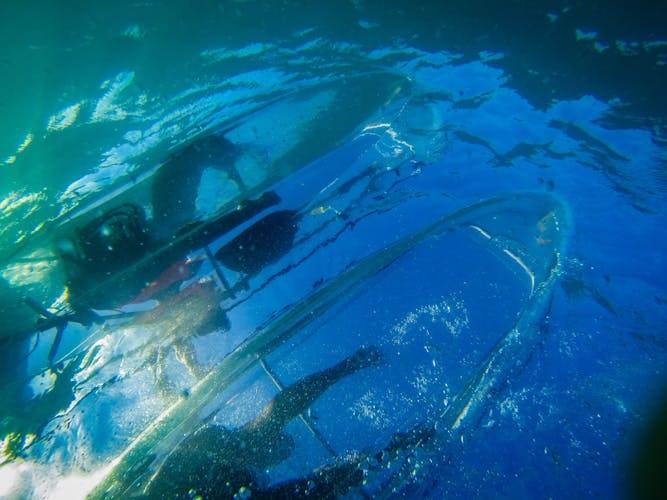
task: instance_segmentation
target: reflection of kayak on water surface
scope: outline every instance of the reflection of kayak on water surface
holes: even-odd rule
[[[24,371],[6,391],[20,402],[21,384],[42,385],[41,393],[68,392],[60,401],[54,400],[30,428],[4,421],[14,459],[35,460],[69,447],[78,451],[59,466],[97,471],[92,497],[162,496],[165,492],[205,496],[248,494],[258,497],[280,494],[334,496],[356,491],[366,495],[387,494],[413,474],[415,459],[426,471],[430,450],[474,432],[488,393],[499,386],[536,344],[569,229],[568,212],[553,196],[525,193],[460,204],[420,185],[411,161],[387,166],[382,150],[398,139],[388,123],[368,123],[369,119],[399,116],[409,99],[397,90],[406,83],[390,74],[374,73],[343,84],[310,89],[302,96],[348,118],[333,131],[323,116],[303,118],[314,128],[300,140],[259,162],[256,150],[243,147],[276,109],[289,104],[297,96],[275,101],[217,134],[195,138],[148,175],[75,212],[50,232],[58,268],[50,277],[67,290],[66,295],[37,293],[26,308],[43,316],[37,326],[44,338],[15,331],[28,350]],[[354,109],[337,109],[360,86],[377,86],[376,100]],[[401,220],[419,221],[419,225],[400,225]],[[327,133],[314,145],[311,136]]]
[[[268,215],[268,209],[280,203],[280,196],[271,190],[275,184],[339,146],[364,121],[379,109],[395,107],[395,113],[400,111],[401,88],[408,86],[405,80],[393,74],[380,71],[311,85],[280,97],[270,96],[258,101],[254,114],[248,113],[218,125],[219,132],[205,134],[190,140],[159,165],[134,176],[127,182],[62,215],[20,246],[6,262],[2,275],[15,294],[0,305],[2,312],[18,308],[22,314],[2,331],[2,338],[30,335],[34,330],[35,308],[24,304],[20,297],[27,297],[44,307],[61,309],[63,301],[60,295],[68,283],[69,301],[77,308],[105,308],[117,306],[127,301],[174,262],[185,259],[188,253],[199,249],[254,218]],[[298,208],[346,169],[343,164],[308,174],[302,195],[290,197],[291,208]],[[352,95],[372,90],[374,98],[355,102]],[[363,138],[354,154],[359,155],[371,142]],[[35,269],[43,274],[37,282]],[[39,267],[35,263],[38,259],[45,263]],[[28,268],[32,276],[25,276]]]

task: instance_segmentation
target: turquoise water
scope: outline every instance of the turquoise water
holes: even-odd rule
[[[388,266],[384,277],[333,310],[345,312],[343,326],[330,316],[266,358],[287,383],[315,370],[314,357],[328,367],[373,337],[389,352],[400,351],[415,363],[388,362],[403,378],[378,372],[362,379],[359,398],[338,395],[355,418],[344,421],[350,432],[335,431],[337,405],[321,402],[319,421],[337,453],[384,448],[392,432],[423,421],[453,429],[446,407],[483,392],[487,398],[459,434],[442,431],[427,445],[401,452],[420,467],[400,467],[388,478],[371,473],[368,485],[349,495],[397,493],[409,497],[622,497],[626,492],[635,449],[664,395],[667,305],[665,249],[667,36],[663,11],[653,5],[600,4],[520,2],[499,6],[479,1],[457,7],[428,3],[358,1],[323,4],[302,2],[125,2],[116,7],[34,2],[4,6],[1,35],[0,126],[0,252],[3,282],[3,384],[11,398],[2,416],[6,495],[43,497],[63,487],[68,477],[97,472],[170,406],[150,391],[149,350],[137,347],[137,332],[69,324],[59,355],[61,371],[44,365],[54,328],[38,337],[21,335],[11,326],[25,320],[12,305],[26,293],[53,310],[65,310],[62,275],[54,274],[53,240],[82,209],[149,173],[188,142],[220,132],[240,150],[237,165],[255,195],[276,182],[285,207],[301,213],[294,251],[248,280],[248,288],[222,303],[231,323],[230,331],[202,337],[205,369],[223,378],[216,366],[255,329],[263,328],[306,296],[314,311],[327,310],[311,290],[343,290],[360,275]],[[382,252],[447,214],[488,198],[526,191],[552,196],[567,208],[554,210],[567,232],[562,249],[543,234],[539,243],[558,254],[558,280],[546,304],[532,304],[522,267],[508,275],[494,268],[496,260],[457,241],[429,252],[420,247],[390,266],[395,254]],[[532,333],[517,352],[520,363],[486,393],[473,381],[526,306],[536,312],[523,322]],[[515,239],[520,219],[540,228],[552,200],[515,211],[500,205],[498,229],[485,217],[471,225]],[[234,188],[219,188],[213,173],[199,190],[197,218],[217,213]],[[302,460],[272,472],[274,481],[306,473],[331,458],[313,445],[295,453]],[[255,364],[229,391],[269,391]],[[454,327],[456,342],[420,337],[430,323]],[[507,246],[531,271],[552,258]],[[234,407],[218,417],[225,426],[239,425],[249,410]],[[189,391],[193,383],[177,363],[168,365],[179,390]],[[463,277],[464,271],[497,287],[497,295]],[[21,454],[8,453],[10,435],[19,436]],[[410,341],[391,343],[402,327]],[[95,407],[100,418],[87,420]],[[143,400],[135,415],[127,411]]]

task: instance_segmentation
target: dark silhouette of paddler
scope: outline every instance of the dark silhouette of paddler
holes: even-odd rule
[[[70,292],[70,302],[75,310],[82,311],[88,308],[113,308],[128,302],[140,295],[148,282],[152,284],[161,273],[193,251],[200,249],[231,230],[280,202],[280,198],[272,191],[241,201],[234,209],[206,220],[196,220],[196,200],[202,174],[208,167],[227,171],[229,180],[237,185],[240,192],[244,192],[243,181],[232,166],[238,154],[235,146],[219,134],[199,138],[172,155],[156,172],[149,201],[153,211],[150,219],[140,205],[127,202],[114,207],[76,229],[73,234],[61,237],[56,242],[56,248],[63,264]],[[284,210],[266,215],[220,251],[218,258],[235,270],[252,275],[287,251],[292,245],[298,219],[295,212]]]
[[[204,424],[182,442],[168,457],[153,477],[145,492],[149,498],[230,498],[239,493],[249,492],[252,498],[283,498],[299,496],[308,494],[316,498],[331,497],[342,494],[362,481],[362,471],[353,463],[341,463],[321,468],[303,478],[263,488],[258,478],[262,472],[288,458],[294,446],[291,437],[283,431],[288,423],[304,412],[326,391],[340,380],[381,361],[382,355],[377,347],[363,347],[340,363],[304,378],[283,390],[270,402],[259,416],[242,427],[232,430],[208,423]]]

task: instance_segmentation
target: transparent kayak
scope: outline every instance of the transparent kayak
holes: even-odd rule
[[[557,200],[541,194],[522,194],[482,201],[438,219],[418,233],[406,236],[323,280],[297,301],[290,301],[276,313],[261,314],[248,302],[231,315],[231,322],[246,315],[249,328],[243,336],[221,331],[207,334],[204,344],[227,347],[211,364],[208,373],[190,387],[187,380],[173,403],[142,423],[147,425],[110,462],[102,480],[92,492],[93,497],[141,496],[153,491],[166,461],[192,445],[187,438],[203,426],[237,430],[258,417],[278,394],[350,357],[364,347],[373,346],[382,353],[379,361],[338,380],[281,430],[295,444],[289,456],[261,470],[261,478],[232,492],[275,492],[287,484],[295,492],[341,493],[390,494],[425,476],[434,456],[471,437],[491,395],[512,377],[539,342],[568,229],[567,212]],[[140,366],[148,346],[142,346],[116,360],[116,367],[136,370],[132,376],[111,385],[109,391],[137,392],[136,378],[146,369]],[[265,294],[300,289],[298,277],[312,271],[305,269],[267,287]],[[90,382],[108,378],[109,360],[90,359],[86,368]],[[183,491],[196,491],[203,485],[184,479]],[[208,457],[212,451],[200,443],[195,456]],[[196,319],[183,310],[184,323],[196,323]],[[146,396],[156,389],[145,386]],[[178,362],[175,355],[169,373]],[[362,476],[349,472],[363,470]]]

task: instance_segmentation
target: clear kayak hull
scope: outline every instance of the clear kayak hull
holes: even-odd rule
[[[473,434],[491,392],[498,390],[530,354],[540,339],[540,325],[548,311],[550,299],[569,231],[567,210],[556,200],[543,194],[521,194],[482,201],[440,218],[417,233],[401,239],[359,261],[250,333],[181,399],[168,408],[118,456],[114,467],[92,496],[140,494],[149,486],[160,466],[188,434],[212,419],[226,429],[242,425],[244,415],[260,414],[264,405],[290,382],[318,372],[327,356],[343,357],[361,346],[377,346],[384,352],[382,362],[334,386],[314,403],[309,413],[287,427],[299,447],[287,463],[270,470],[264,482],[277,485],[353,454],[370,469],[363,484],[353,485],[373,494],[387,493],[386,488],[411,479],[399,463],[387,468],[368,465],[367,450],[382,450],[396,443],[396,437],[422,432],[420,439],[406,439],[404,447],[434,450]],[[403,364],[401,356],[411,359],[411,366]]]

